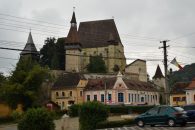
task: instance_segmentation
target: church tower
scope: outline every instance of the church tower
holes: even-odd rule
[[[165,77],[163,75],[159,65],[158,64],[155,75],[153,76],[153,80],[154,84],[155,84],[162,88],[163,89],[165,89]]]
[[[71,22],[71,25],[67,38],[65,38],[65,70],[68,72],[80,72],[81,70],[81,42],[80,44],[77,28],[77,24],[74,10],[73,13],[72,18],[70,24]]]
[[[20,58],[27,58],[31,57],[32,59],[38,61],[39,59],[39,53],[36,48],[35,44],[34,44],[31,32],[30,31],[27,42],[23,50],[20,54]]]

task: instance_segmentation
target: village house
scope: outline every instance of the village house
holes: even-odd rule
[[[77,73],[64,73],[64,74],[58,77],[57,80],[52,87],[51,92],[51,100],[60,106],[62,110],[65,109],[69,108],[67,107],[73,104],[78,104],[83,103],[83,90],[87,83],[87,82],[81,74]]]
[[[194,104],[195,102],[195,77],[194,80],[193,78],[191,82],[186,89],[186,103],[189,104]]]
[[[186,105],[186,94],[185,89],[188,87],[189,83],[190,82],[179,82],[175,83],[170,93],[170,105],[175,106],[181,106]]]
[[[135,81],[124,78],[122,74],[119,72],[117,76],[112,78],[94,79],[88,79],[88,83],[84,90],[84,101],[99,101],[106,104],[113,105],[125,104],[126,105],[158,105],[159,103],[159,94],[157,89],[152,84],[145,82],[139,81]]]

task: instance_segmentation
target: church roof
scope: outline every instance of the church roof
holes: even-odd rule
[[[37,50],[33,41],[32,35],[30,31],[27,42],[23,50],[20,54],[20,55],[33,54],[39,54]]]
[[[72,18],[70,23],[78,23],[76,21],[75,12],[73,12]]]
[[[153,79],[161,78],[165,78],[164,77],[161,70],[159,65],[158,64],[155,75],[154,74]]]
[[[110,40],[112,34],[112,40],[116,41],[117,42],[121,43],[120,37],[115,24],[114,19],[107,19],[105,20],[89,21],[85,22],[81,22],[79,26],[78,32],[80,40],[81,45],[82,43],[82,48],[87,48],[104,47],[109,45],[111,44],[107,41],[111,41]]]
[[[70,24],[71,22],[71,25],[67,38],[65,38],[65,43],[79,43],[79,38],[77,28],[76,21],[75,12],[73,12],[72,18]]]
[[[127,65],[126,66],[126,67],[130,66],[138,61],[145,62],[146,64],[146,60],[138,59],[137,59],[131,63]]]

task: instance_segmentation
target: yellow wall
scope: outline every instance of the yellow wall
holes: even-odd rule
[[[186,97],[186,95],[184,94],[174,94],[170,95],[170,105],[175,106],[181,106],[186,105],[186,101],[180,101],[182,100],[178,101],[173,101],[174,96],[175,97],[179,97],[178,98],[182,99],[182,97]]]
[[[10,115],[12,111],[8,105],[4,104],[0,104],[0,117],[10,116],[8,115]]]

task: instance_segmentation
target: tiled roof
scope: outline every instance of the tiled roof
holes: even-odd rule
[[[82,80],[83,78],[83,76],[81,74],[77,73],[66,73],[61,76],[59,76],[59,77],[52,87],[53,90],[60,89],[73,88],[77,86],[81,78]]]
[[[186,89],[191,90],[191,89],[195,89],[195,77]]]
[[[92,91],[105,90],[105,81],[106,83],[106,89],[113,89],[114,86],[117,79],[118,78],[107,78],[105,79],[91,79],[89,80],[87,85],[85,89],[87,91]],[[138,81],[135,81],[127,79],[123,79],[123,80],[127,86],[128,88],[128,89],[132,90],[147,91],[157,91],[157,89],[150,83]]]
[[[159,65],[158,64],[155,75],[154,74],[153,79],[161,78],[165,78],[164,77],[161,70]]]
[[[158,90],[154,87],[156,86],[152,86],[154,85],[148,82],[136,81],[138,80],[134,81],[136,80],[123,79],[123,80],[128,88],[131,90],[146,91],[156,91]]]
[[[185,92],[186,87],[187,88],[190,83],[188,82],[179,82],[175,83],[171,91],[171,94],[184,94]]]
[[[79,38],[77,30],[77,27],[75,26],[71,26],[71,27],[68,34],[67,38],[65,39],[65,43],[79,43],[79,41],[80,43]]]
[[[40,54],[38,53],[34,43],[33,40],[31,33],[30,31],[27,42],[23,50],[20,54],[21,55],[32,54],[36,54],[36,55]]]
[[[116,42],[117,42],[118,45],[119,41],[121,44],[121,41],[116,27],[115,23],[113,19],[108,19],[106,20],[91,21],[85,22],[81,22],[79,26],[78,32],[80,40],[80,44],[81,43],[83,48],[87,48],[104,47],[110,45],[110,42],[107,42],[111,40],[110,38]]]
[[[91,91],[96,90],[105,90],[105,82],[106,84],[106,89],[112,89],[116,81],[116,78],[107,78],[105,79],[89,79],[87,85],[84,90],[88,91],[93,90]]]

